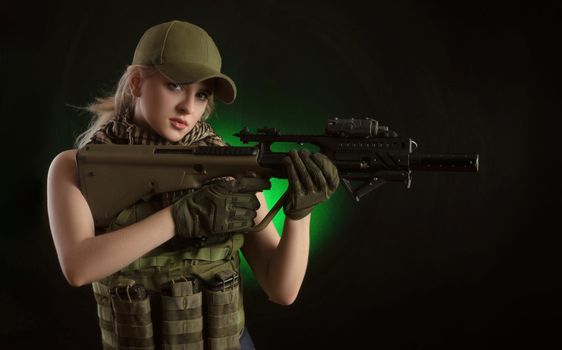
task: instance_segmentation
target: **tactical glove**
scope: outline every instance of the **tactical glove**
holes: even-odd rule
[[[335,192],[339,184],[338,170],[326,156],[320,153],[311,154],[308,150],[304,149],[299,152],[293,149],[288,154],[283,160],[287,174],[289,184],[288,191],[288,196],[284,205],[284,211],[286,216],[294,220],[298,220],[304,217],[310,213],[314,206],[329,199],[331,195]]]
[[[255,193],[271,187],[270,181],[259,178],[244,178],[239,180],[217,182],[206,185],[192,193],[187,194],[172,205],[172,214],[174,221],[177,235],[184,238],[199,238],[214,234],[219,234],[243,231],[253,226],[256,212],[260,205]]]

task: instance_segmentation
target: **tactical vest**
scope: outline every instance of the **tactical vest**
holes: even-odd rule
[[[244,316],[238,252],[243,243],[243,234],[236,234],[224,242],[199,248],[185,246],[185,241],[175,237],[119,271],[99,281],[93,283],[103,347],[106,350],[120,349],[213,350],[240,349],[239,339],[244,327]],[[120,213],[108,228],[108,232],[127,226],[150,215],[163,206],[155,201],[142,201]]]

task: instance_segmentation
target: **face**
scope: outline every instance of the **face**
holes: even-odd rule
[[[136,124],[161,136],[172,142],[181,140],[195,125],[203,116],[210,96],[212,92],[213,81],[209,80],[197,83],[177,85],[159,73],[147,77],[136,76],[132,79],[131,84],[132,93],[137,99],[133,120]]]

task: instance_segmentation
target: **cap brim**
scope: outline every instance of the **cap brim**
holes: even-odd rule
[[[230,104],[235,100],[237,92],[235,84],[231,78],[221,73],[202,65],[189,63],[182,64],[154,65],[158,71],[171,80],[179,84],[185,84],[199,82],[210,79],[215,79],[216,83],[214,93],[215,96],[226,104]]]

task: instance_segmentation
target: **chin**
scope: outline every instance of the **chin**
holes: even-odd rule
[[[171,142],[177,142],[181,140],[185,135],[181,136],[167,137],[166,138],[167,140]]]
[[[188,130],[190,131],[178,133],[177,131],[173,132],[169,132],[164,134],[163,136],[169,141],[172,142],[177,142],[184,138],[192,129],[192,128]]]

